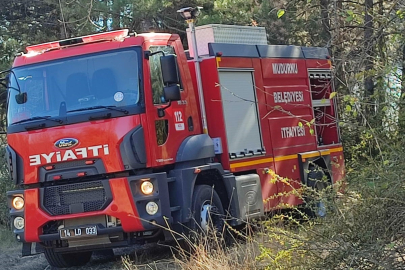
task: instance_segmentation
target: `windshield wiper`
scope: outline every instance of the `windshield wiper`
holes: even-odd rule
[[[100,106],[95,106],[83,108],[71,110],[70,110],[66,112],[71,112],[84,111],[88,110],[103,109],[107,109],[122,112],[125,114],[128,114],[129,112],[127,110],[119,108],[116,106],[108,106],[98,105]]]
[[[64,123],[63,122],[63,120],[54,118],[51,118],[51,116],[37,116],[33,117],[21,120],[13,123],[12,125],[26,122],[38,120],[48,120],[56,122],[60,124]]]

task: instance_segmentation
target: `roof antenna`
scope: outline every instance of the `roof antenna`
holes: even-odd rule
[[[200,68],[200,63],[199,65],[200,60],[198,55],[196,35],[195,27],[195,23],[198,16],[202,7],[188,7],[177,10],[177,11],[181,16],[187,22],[189,26],[192,40],[193,52],[193,56],[195,65],[195,69],[197,81],[197,89],[199,94],[200,106],[202,126],[204,134],[208,134],[208,128],[206,118],[206,113],[204,100],[202,82]]]

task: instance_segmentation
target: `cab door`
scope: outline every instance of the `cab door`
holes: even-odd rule
[[[173,163],[175,162],[178,149],[181,143],[190,133],[193,129],[192,123],[189,123],[186,109],[187,103],[187,95],[183,88],[179,82],[181,99],[177,101],[170,102],[164,99],[164,95],[163,90],[165,86],[163,80],[160,59],[163,55],[175,54],[175,49],[171,46],[150,46],[149,49],[152,53],[159,51],[164,52],[154,54],[149,57],[148,64],[148,68],[150,80],[150,88],[145,84],[145,91],[151,91],[149,95],[145,95],[145,100],[147,112],[147,122],[149,134],[145,134],[149,139],[150,154],[151,158],[150,162],[150,166],[157,167]],[[180,73],[178,75],[180,80]]]

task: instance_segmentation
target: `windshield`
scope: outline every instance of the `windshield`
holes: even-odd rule
[[[139,50],[128,49],[67,58],[13,69],[16,77],[10,80],[10,86],[14,88],[20,88],[21,93],[27,92],[27,101],[21,104],[17,103],[15,96],[19,94],[17,90],[9,88],[10,95],[8,107],[8,125],[28,119],[38,120],[42,117],[60,117],[62,111],[69,120],[69,114],[89,113],[89,110],[80,110],[92,107],[103,109],[107,106],[116,108],[139,105],[140,89]],[[66,109],[60,109],[66,105]]]

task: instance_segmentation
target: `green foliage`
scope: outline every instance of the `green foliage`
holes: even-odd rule
[[[281,18],[285,13],[285,10],[283,9],[281,9],[277,11],[277,18]]]
[[[313,269],[401,269],[403,255],[405,251],[404,241],[405,225],[405,187],[401,179],[405,169],[402,146],[398,147],[392,144],[386,144],[381,147],[389,149],[382,162],[377,161],[380,157],[371,156],[363,157],[363,162],[358,162],[355,167],[362,169],[349,168],[347,193],[341,198],[338,207],[338,211],[333,218],[325,220],[311,230],[311,245],[307,245],[306,249],[314,252],[318,251],[319,257],[314,260]],[[367,143],[371,136],[365,134],[364,139]]]
[[[404,236],[405,232],[405,186],[401,178],[405,171],[405,157],[402,147],[396,148],[391,145],[391,154],[386,156],[385,162],[377,162],[374,157],[363,158],[360,169],[356,170],[349,168],[345,190],[345,194],[341,194],[334,204],[335,211],[325,218],[311,220],[303,223],[301,216],[294,215],[294,212],[274,215],[270,220],[265,222],[265,229],[261,238],[265,240],[261,245],[261,255],[257,258],[266,264],[268,269],[402,269],[405,250]]]
[[[14,188],[14,186],[9,178],[9,173],[7,167],[5,156],[5,151],[4,144],[1,145],[3,145],[0,149],[0,203],[0,226],[4,226],[9,227],[10,223],[9,214],[9,209],[7,203],[6,192]]]
[[[0,247],[0,251],[5,250],[5,251],[9,251],[12,248],[17,247],[21,244],[17,242],[14,236],[10,230],[10,228],[7,224],[7,226],[0,225],[0,243],[1,243]]]

